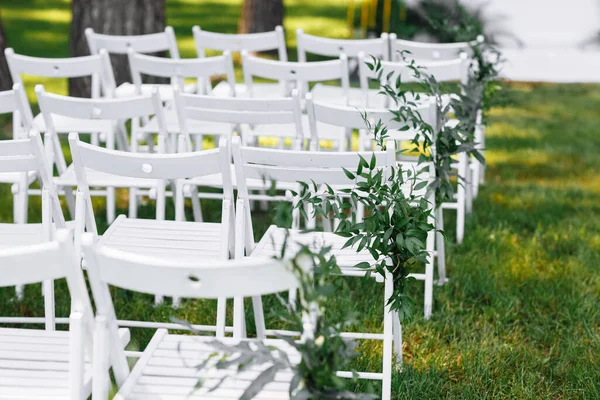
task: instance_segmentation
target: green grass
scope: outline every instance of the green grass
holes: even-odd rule
[[[474,205],[474,213],[468,218],[464,244],[448,243],[448,266],[450,283],[434,291],[434,314],[429,322],[419,317],[404,326],[404,371],[393,374],[394,399],[471,398],[506,399],[595,399],[600,398],[600,203],[600,112],[600,85],[554,85],[510,84],[503,91],[509,107],[492,109],[487,135],[488,157],[487,181]],[[30,0],[3,6],[3,16],[9,41],[19,53],[47,56],[67,56],[69,3],[60,1],[34,2]],[[168,1],[168,22],[175,25],[183,56],[194,56],[190,27],[196,23],[208,30],[235,32],[240,3],[234,0],[194,1]],[[286,1],[286,26],[289,40],[293,47],[293,29],[302,25],[305,31],[327,36],[345,36],[345,3],[341,0],[322,2],[304,0]],[[167,321],[172,314],[199,323],[211,323],[214,316],[214,302],[190,301],[174,313],[168,304],[153,309],[149,296],[118,292],[115,299],[120,317]],[[381,292],[373,283],[348,280],[340,283],[340,293],[331,300],[330,310],[341,319],[347,310],[359,312],[358,327],[381,329]],[[43,310],[38,286],[29,286],[23,303],[15,301],[12,289],[0,289],[0,315],[41,315]],[[378,368],[380,343],[364,345],[355,366]],[[9,187],[0,187],[0,222],[11,222],[12,205]],[[68,315],[68,302],[64,283],[58,283],[58,315]],[[132,348],[143,348],[151,333],[134,329]],[[204,204],[211,221],[219,218],[215,205]],[[38,203],[33,202],[31,221],[39,220]],[[152,216],[152,204],[139,211],[144,216]],[[414,285],[415,298],[422,299],[421,285]],[[64,83],[54,87],[60,91],[67,87]],[[98,204],[98,215],[103,216],[102,204]],[[259,221],[267,220],[270,215],[261,215]]]

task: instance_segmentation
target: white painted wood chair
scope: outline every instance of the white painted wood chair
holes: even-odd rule
[[[152,398],[156,396],[172,398],[237,399],[262,369],[254,367],[237,374],[235,370],[225,371],[205,371],[196,367],[216,351],[208,343],[216,338],[170,334],[164,329],[158,330],[131,371],[127,366],[125,355],[118,345],[118,340],[115,333],[118,325],[109,290],[109,286],[150,294],[163,294],[176,297],[217,299],[259,296],[297,289],[298,285],[297,279],[286,264],[269,258],[246,258],[238,260],[212,260],[201,257],[184,261],[172,258],[150,256],[127,252],[101,244],[94,245],[93,237],[85,235],[84,245],[89,275],[95,302],[97,306],[93,393],[93,400],[107,399],[108,362],[107,354],[115,355],[119,362],[112,365],[119,391],[113,399]],[[285,371],[277,375],[276,382],[266,386],[256,398],[287,399],[292,372]],[[220,321],[217,326],[217,340],[231,344],[243,340],[244,315],[237,310],[234,315],[233,338],[225,338],[225,320]],[[286,352],[294,363],[299,361],[299,356],[293,347],[281,339],[263,341],[267,345],[276,347]],[[208,391],[223,375],[230,375],[231,379],[224,382],[221,387],[213,392]],[[196,384],[200,378],[205,378],[202,388],[197,389]]]
[[[247,147],[242,146],[238,138],[234,137],[232,141],[232,150],[238,188],[238,196],[236,206],[236,256],[248,255],[252,257],[272,257],[280,253],[285,237],[285,230],[274,225],[269,228],[261,240],[255,245],[248,194],[248,188],[245,183],[247,179],[264,179],[268,181],[282,182],[313,181],[319,186],[329,184],[334,188],[343,188],[352,185],[342,168],[353,169],[358,165],[360,152],[287,151]],[[376,272],[371,276],[385,285],[385,294],[381,305],[384,309],[384,333],[367,333],[345,332],[344,337],[366,340],[383,340],[383,368],[381,373],[359,372],[359,378],[381,380],[383,384],[383,399],[389,399],[391,391],[392,343],[396,344],[396,355],[400,358],[402,353],[401,330],[399,319],[392,313],[387,304],[393,290],[393,281],[388,273],[385,280]],[[353,267],[358,263],[364,261],[372,262],[372,256],[365,250],[358,254],[354,248],[341,249],[346,239],[330,232],[316,232],[302,233],[299,229],[291,229],[287,242],[287,255],[293,256],[298,243],[315,246],[331,246],[343,276],[364,277],[367,271]],[[388,168],[397,164],[394,142],[389,142],[386,151],[365,152],[361,154],[368,159],[374,154],[379,168]],[[433,263],[429,262],[422,277],[425,281],[425,300],[426,314],[430,315],[433,283]],[[296,336],[299,333],[269,330],[263,325],[257,325],[257,336],[262,337],[279,333]],[[261,298],[253,297],[254,314],[260,316],[256,321],[261,322],[263,313]],[[352,373],[345,371],[339,371],[338,376],[347,378],[352,377]],[[428,238],[429,248],[433,248],[433,232]],[[243,304],[234,304],[234,308],[243,309]],[[297,219],[294,224],[295,228],[299,227]],[[421,274],[415,274],[419,279]]]
[[[202,30],[199,26],[194,26],[192,30],[198,57],[202,58],[206,57],[207,50],[214,50],[223,52],[238,53],[245,51],[251,53],[270,51],[277,51],[279,61],[288,61],[284,30],[282,26],[277,26],[274,31],[248,34],[231,34],[212,32]],[[279,84],[267,83],[255,84],[253,89],[256,97],[269,97],[278,96],[281,91],[279,87],[285,83],[281,81]],[[219,83],[214,89],[214,95],[220,97],[227,97],[231,95],[229,87],[223,83]],[[241,83],[235,85],[235,90],[236,96],[246,97],[248,96],[246,83]]]
[[[390,34],[390,42],[392,58],[393,61],[401,61],[401,51],[410,51],[410,57],[415,59],[418,63],[432,61],[447,61],[458,58],[463,53],[471,58],[473,52],[472,48],[479,43],[483,43],[485,40],[484,36],[478,36],[476,40],[468,42],[444,43],[424,43],[398,39],[396,34]],[[484,182],[485,166],[476,160],[471,160],[469,165],[472,171],[472,183],[473,197],[476,198],[478,194],[479,185]],[[482,122],[482,113],[480,109],[477,118],[475,132],[475,140],[479,145],[479,151],[483,153],[485,146],[485,127]],[[467,206],[467,211],[470,212],[472,202],[468,201]]]
[[[27,223],[23,221],[17,224],[0,223],[0,249],[9,249],[27,245],[39,244],[53,239],[55,229],[63,229],[67,227],[45,158],[43,146],[39,133],[32,131],[30,137],[18,139],[0,141],[0,176],[7,174],[39,176],[42,196],[42,223]],[[49,330],[54,328],[54,295],[52,282],[45,282],[43,290],[45,304],[46,316],[45,320],[22,318],[0,318],[0,323],[22,323],[31,322],[44,323]],[[18,299],[23,297],[23,286],[17,286],[16,290]]]
[[[142,54],[152,53],[169,52],[170,59],[179,59],[180,56],[173,28],[169,26],[162,32],[140,35],[116,35],[102,34],[94,32],[92,28],[86,28],[85,33],[86,37],[91,54],[99,54],[103,49],[109,54],[115,54],[126,55],[130,49]],[[142,94],[151,94],[153,86],[159,89],[161,99],[169,100],[172,96],[172,87],[168,84],[144,84],[142,87]],[[136,90],[133,84],[127,82],[120,85],[115,92],[115,97],[125,97],[134,95]],[[185,90],[196,91],[195,85],[188,85]],[[93,78],[92,88],[97,87],[97,80]]]
[[[28,101],[20,83],[15,83],[12,90],[0,92],[0,114],[12,113],[12,122],[13,126],[12,139],[17,139],[26,138],[31,127],[33,118],[32,112]],[[36,174],[34,170],[27,172],[8,172],[0,173],[0,183],[11,184],[11,189],[13,196],[13,222],[17,224],[22,224],[27,222],[28,199],[28,188],[36,179]]]
[[[142,255],[163,256],[173,260],[185,261],[192,259],[226,259],[232,254],[234,213],[233,202],[233,191],[231,186],[229,152],[226,139],[221,142],[220,148],[198,152],[187,152],[176,154],[147,154],[124,152],[106,149],[84,143],[79,140],[77,133],[71,133],[69,138],[77,184],[75,230],[75,242],[77,250],[84,230],[93,234],[100,244]],[[122,177],[128,180],[135,180],[139,186],[156,186],[157,192],[156,220],[130,218],[120,215],[110,226],[103,235],[99,237],[90,196],[91,177],[93,172],[112,177]],[[182,179],[220,174],[223,190],[222,223],[186,222],[179,216],[173,221],[165,220],[164,192],[167,181],[175,181],[175,198],[183,195]],[[225,301],[219,303],[219,318],[225,318]],[[137,326],[129,324],[126,320],[123,326]],[[160,324],[151,325],[159,328]],[[157,302],[163,301],[159,296]]]
[[[441,209],[453,209],[457,210],[456,234],[457,242],[461,244],[464,236],[465,219],[467,208],[467,204],[471,202],[471,171],[469,167],[469,157],[464,153],[460,153],[457,160],[453,165],[460,177],[455,194],[455,201],[445,202],[441,205]],[[469,61],[463,52],[462,57],[447,61],[433,61],[425,63],[421,62],[417,64],[426,68],[428,72],[435,77],[438,82],[458,81],[463,82],[467,79]],[[382,61],[382,84],[386,82],[393,87],[398,76],[402,76],[402,82],[413,82],[417,80],[405,62]],[[368,90],[368,80],[373,79],[378,79],[376,72],[369,69],[365,63],[361,61],[360,66],[361,87],[365,94]],[[437,218],[443,226],[443,213],[439,213]],[[449,96],[442,100],[449,101]],[[393,107],[388,101],[388,107]],[[457,123],[452,120],[448,123]]]
[[[438,61],[447,61],[459,58],[460,54],[464,53],[470,56],[472,52],[472,46],[476,44],[479,39],[469,42],[441,43],[429,43],[398,39],[396,33],[392,33],[388,36],[390,41],[391,61],[402,61],[401,51],[406,51],[410,52],[409,57],[414,58],[417,62]]]
[[[257,144],[258,136],[255,132],[256,127],[268,125],[278,134],[280,148],[284,146],[284,139],[288,136],[292,141],[292,148],[297,149],[304,148],[304,137],[300,102],[296,90],[291,97],[259,99],[247,98],[221,98],[181,93],[178,88],[174,88],[175,103],[179,118],[183,142],[181,151],[188,151],[191,147],[191,141],[188,126],[197,121],[207,121],[211,123],[230,124],[230,133],[236,126],[240,128],[241,139],[246,143]],[[195,221],[202,221],[201,209],[197,203],[197,198],[221,198],[222,194],[206,193],[197,189],[197,187],[205,187],[222,188],[223,182],[219,174],[193,178],[186,180],[183,185],[184,196],[175,198],[176,204],[176,218],[185,218],[184,211],[184,197],[191,196]],[[263,202],[277,200],[281,196],[267,196],[265,192],[271,188],[271,182],[266,182],[262,180],[252,180],[251,189],[258,192],[251,195],[253,200],[259,200]],[[295,188],[295,185],[283,185],[276,184],[276,189],[280,191]],[[235,176],[232,172],[233,187],[236,187]],[[222,137],[228,141],[231,139],[231,134]]]
[[[408,124],[402,122],[394,121],[394,116],[388,109],[356,109],[355,107],[343,106],[313,100],[309,93],[306,101],[311,130],[311,150],[319,149],[318,142],[322,139],[320,128],[324,125],[335,126],[343,130],[350,129],[359,131],[359,151],[364,151],[366,147],[371,150],[373,141],[372,134],[367,128],[364,118],[365,113],[368,122],[373,128],[380,121],[387,127],[389,140],[399,142],[396,147],[401,149],[401,141],[410,141],[414,139],[415,133],[413,129],[404,130]],[[444,236],[438,231],[436,235],[436,241],[427,242],[427,250],[437,262],[438,283],[446,282],[445,241]],[[434,98],[429,101],[423,103],[414,110],[419,112],[423,120],[434,127],[437,120],[437,111]],[[431,310],[431,303],[425,299],[425,317],[429,318]],[[441,217],[436,216],[436,229],[442,230]],[[435,197],[431,196],[427,199],[435,210]],[[435,171],[429,164],[424,166],[430,168],[429,174],[434,177]],[[400,157],[399,161],[410,161],[409,157]],[[360,216],[363,212],[360,204],[357,211]],[[417,168],[417,162],[415,158],[413,167]],[[426,278],[424,276],[420,276],[416,279]]]
[[[51,282],[57,279],[66,278],[71,298],[71,309],[69,319],[69,331],[56,331],[52,329],[30,329],[0,328],[0,397],[15,399],[40,399],[44,398],[86,400],[90,394],[92,387],[92,373],[91,358],[93,327],[93,314],[82,271],[75,259],[74,250],[69,231],[61,229],[56,232],[56,240],[11,248],[0,248],[0,286],[4,287],[9,286]],[[13,160],[1,160],[0,165],[28,165],[28,168],[37,168],[37,159],[32,155]],[[46,319],[53,319],[53,309],[50,315],[46,314]],[[22,141],[14,146],[23,147]],[[122,345],[117,333],[118,345]]]
[[[157,89],[150,95],[123,98],[101,99],[85,99],[46,93],[42,85],[37,85],[36,90],[37,98],[48,129],[45,136],[45,147],[48,160],[51,166],[56,165],[58,174],[53,181],[64,192],[71,215],[75,215],[75,203],[72,189],[78,185],[74,165],[67,165],[57,133],[54,126],[54,122],[57,116],[63,116],[77,122],[77,128],[82,132],[86,132],[91,125],[95,131],[104,133],[107,139],[107,149],[115,149],[115,142],[120,143],[119,148],[129,148],[128,140],[121,129],[116,129],[115,121],[131,120],[132,137],[137,136],[141,118],[155,115],[158,122],[159,135],[166,139],[166,123],[162,112],[162,108]],[[99,187],[107,189],[91,192],[95,195],[106,197],[107,222],[111,223],[115,218],[116,209],[115,188],[129,188],[129,216],[135,218],[137,211],[137,195],[147,194],[151,197],[156,197],[157,202],[164,204],[164,192],[160,190],[154,182],[122,177],[118,175],[109,175],[105,173],[89,172],[88,181],[92,187]],[[167,150],[168,141],[159,141],[158,151],[163,152]],[[133,140],[130,147],[133,152],[137,151],[137,142]],[[151,140],[149,146],[154,147]]]
[[[115,89],[115,83],[112,69],[108,55],[106,51],[100,51],[97,55],[69,58],[41,58],[15,54],[12,48],[6,48],[5,54],[13,82],[18,83],[25,87],[23,82],[22,75],[31,75],[46,78],[73,78],[90,76],[99,84],[92,91],[91,98],[108,97],[113,97]],[[77,121],[64,116],[54,120],[54,128],[57,133],[64,134],[79,128]],[[40,112],[33,120],[33,128],[43,133],[47,131],[44,118]],[[93,125],[89,125],[83,132],[95,133]],[[92,134],[92,140],[93,144],[98,144],[98,135]]]
[[[322,82],[334,80],[340,81],[343,98],[348,100],[349,81],[347,57],[343,53],[338,60],[321,61],[308,63],[298,62],[284,62],[264,59],[252,56],[242,51],[242,58],[244,74],[244,79],[250,97],[254,97],[253,76],[287,83],[281,87],[280,97],[289,97],[294,89],[298,91],[301,101],[304,102],[304,97],[309,91],[309,83]],[[280,135],[281,129],[272,129],[266,126],[262,127],[258,126],[254,131],[258,135],[268,137]],[[304,131],[309,131],[308,118],[303,115],[302,122]],[[343,146],[349,146],[351,138],[347,137],[346,141],[337,144]],[[336,130],[332,135],[338,134]]]
[[[357,63],[359,54],[363,53],[386,61],[390,59],[389,54],[389,38],[387,33],[382,33],[379,38],[351,40],[347,39],[335,39],[315,36],[304,33],[302,29],[296,29],[296,35],[298,58],[299,62],[307,62],[307,53],[317,54],[316,55],[339,58],[343,54],[347,56],[349,60],[349,67],[352,69],[358,69]],[[312,88],[311,92],[316,100],[344,105],[349,104],[357,106],[365,106],[365,104],[377,104],[377,101],[381,102],[381,96],[377,96],[377,91],[369,91],[368,96],[372,97],[368,101],[363,98],[364,92],[357,88],[349,88],[346,95],[343,88],[328,85],[324,85],[319,83]]]
[[[212,91],[210,78],[214,76],[225,75],[226,79],[225,83],[229,87],[231,92],[230,96],[234,98],[235,76],[231,54],[227,52],[220,56],[206,58],[184,59],[172,59],[157,57],[136,53],[130,48],[128,54],[132,77],[135,88],[135,93],[139,95],[143,92],[142,75],[170,78],[173,85],[177,85],[182,91],[187,92],[184,78],[196,78],[196,89],[195,94],[210,95]],[[187,126],[187,131],[194,139],[196,149],[202,149],[202,139],[205,134],[213,135],[231,134],[230,126],[226,124],[211,123],[196,120]],[[181,130],[174,106],[172,101],[166,102],[165,115],[168,133],[178,134]],[[158,132],[157,121],[155,117],[141,127],[140,131],[146,133],[153,133]],[[174,94],[170,90],[169,94],[171,101]]]

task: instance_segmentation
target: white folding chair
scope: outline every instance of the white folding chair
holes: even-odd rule
[[[12,139],[17,139],[26,138],[32,125],[33,115],[28,101],[20,83],[15,83],[12,90],[0,92],[0,114],[5,114],[12,113],[13,127]],[[28,198],[28,189],[31,184],[36,178],[35,171],[11,173],[11,172],[0,173],[0,183],[12,184],[13,204],[13,222],[18,224],[27,222]]]
[[[319,150],[318,144],[323,138],[320,133],[322,126],[327,125],[338,127],[342,129],[355,129],[359,131],[359,151],[364,151],[366,147],[372,148],[373,139],[366,125],[367,121],[373,129],[379,121],[387,128],[388,139],[398,142],[397,149],[402,147],[401,141],[411,141],[416,137],[411,125],[404,122],[395,121],[395,116],[387,109],[357,109],[353,107],[335,105],[317,101],[309,94],[307,98],[307,111],[311,128],[311,150]],[[446,281],[445,244],[444,236],[439,232],[443,227],[436,218],[436,242],[428,242],[427,250],[437,262],[438,278],[440,284]],[[437,111],[435,99],[430,99],[415,108],[425,122],[435,127],[437,120]],[[405,157],[401,156],[398,161],[414,161],[414,167],[418,169],[416,157]],[[425,315],[426,319],[430,316],[431,304],[427,305],[426,299]],[[435,210],[435,196],[428,199]],[[429,174],[434,177],[435,170],[429,165]],[[362,208],[360,203],[356,215],[362,215]]]
[[[254,142],[258,139],[255,129],[260,126],[268,125],[279,133],[279,146],[283,147],[285,137],[293,139],[292,147],[296,149],[304,148],[304,138],[300,102],[296,91],[288,98],[251,99],[243,98],[220,98],[180,93],[179,89],[175,88],[175,102],[183,138],[181,151],[188,151],[191,147],[188,126],[197,121],[208,121],[212,123],[231,124],[230,132],[238,125],[244,142]],[[202,221],[202,216],[198,198],[220,198],[221,194],[199,192],[196,187],[222,187],[222,179],[220,175],[214,175],[187,179],[184,184],[184,195],[191,196],[195,221]],[[259,200],[263,202],[274,199],[265,192],[271,188],[271,183],[260,180],[252,181],[251,189],[260,192],[252,195],[253,200]],[[176,215],[183,220],[184,216],[184,197],[176,198]],[[289,189],[290,185],[284,186],[276,185],[276,190],[284,190]],[[227,134],[224,138],[229,141],[231,136]]]
[[[458,58],[463,53],[471,58],[473,51],[473,47],[484,42],[485,40],[484,36],[478,36],[476,40],[468,42],[446,43],[424,43],[397,39],[396,34],[391,34],[390,38],[392,61],[401,61],[401,51],[410,51],[409,56],[417,61],[417,63],[431,61],[447,61]],[[478,194],[479,185],[484,182],[485,165],[475,160],[470,160],[469,166],[472,171],[472,176],[471,183],[473,192],[471,197],[476,198]],[[485,146],[485,127],[482,121],[482,112],[480,109],[477,116],[475,128],[475,140],[478,145],[479,151],[483,153]],[[467,211],[469,214],[471,207],[471,202],[468,198],[467,205]]]
[[[114,306],[110,295],[109,286],[150,294],[164,294],[177,297],[215,299],[266,295],[298,288],[297,279],[286,264],[276,260],[265,258],[247,258],[239,260],[209,260],[198,258],[184,261],[163,257],[152,257],[124,251],[100,244],[93,246],[93,238],[87,235],[84,239],[85,253],[94,300],[97,306],[94,368],[93,399],[107,399],[108,354],[114,355],[119,362],[113,364],[113,370],[119,390],[114,399],[140,398],[158,393],[169,398],[184,398],[191,393],[198,398],[238,398],[262,369],[254,366],[243,372],[231,371],[232,381],[225,381],[216,391],[208,391],[219,379],[207,364],[208,371],[199,370],[198,366],[216,351],[209,343],[216,338],[169,334],[165,328],[157,331],[130,373],[125,355],[120,347],[115,333],[119,323],[116,319]],[[278,375],[277,383],[268,385],[258,394],[258,398],[289,398],[289,386],[293,374],[289,370]],[[243,337],[244,314],[236,311],[234,317],[234,338],[225,338],[224,320],[217,326],[217,340],[229,344],[238,343]],[[276,347],[287,353],[291,360],[299,360],[299,354],[284,340],[264,340],[264,345]],[[197,381],[203,378],[203,388],[196,388]],[[179,326],[179,330],[186,330],[184,326]]]
[[[171,58],[176,59],[180,58],[179,52],[173,28],[169,26],[162,32],[140,35],[114,35],[102,34],[94,32],[92,28],[86,28],[85,33],[86,37],[91,54],[99,54],[103,49],[110,54],[117,54],[126,55],[131,48],[138,53],[156,53],[168,51]],[[154,86],[158,87],[161,99],[169,100],[172,95],[172,87],[168,84],[146,84],[142,86],[142,93],[146,94],[150,94]],[[125,97],[134,95],[136,93],[134,85],[126,82],[122,84],[116,89],[115,94],[118,97]],[[189,85],[186,90],[195,91],[195,85]],[[97,85],[97,80],[92,77],[92,88]]]
[[[108,55],[104,50],[95,55],[69,58],[41,58],[15,54],[12,48],[6,48],[5,54],[13,82],[18,83],[24,88],[22,74],[48,78],[74,78],[88,76],[99,83],[92,91],[92,98],[107,97],[113,97],[115,89],[115,83],[112,69]],[[54,120],[54,128],[57,133],[66,133],[77,129],[76,121],[65,117]],[[32,128],[42,132],[47,132],[44,117],[39,113],[33,120]],[[94,134],[91,139],[93,143],[98,144],[98,136]],[[84,131],[94,133],[93,125]]]
[[[48,398],[85,400],[91,394],[92,376],[91,358],[93,327],[93,313],[82,271],[75,259],[74,250],[70,233],[64,229],[56,231],[56,240],[11,248],[0,248],[0,286],[4,287],[9,286],[51,282],[58,279],[66,278],[71,298],[71,308],[69,321],[69,331],[56,331],[49,329],[0,328],[0,394],[1,398],[35,399]],[[13,165],[22,164],[34,169],[37,165],[35,157],[27,156],[12,161]],[[50,315],[46,314],[46,319],[53,319],[53,309]],[[10,161],[2,160],[0,165],[5,166]],[[14,146],[21,147],[26,143],[22,141]]]
[[[405,51],[410,52],[409,57],[415,59],[417,63],[431,61],[447,61],[459,58],[460,54],[464,53],[470,56],[472,53],[472,46],[476,44],[479,39],[469,42],[441,43],[427,43],[398,39],[396,33],[391,33],[389,36],[392,61],[402,61],[402,57],[401,52]]]
[[[86,133],[91,125],[95,131],[105,133],[107,140],[107,148],[114,149],[116,140],[120,143],[120,148],[128,148],[127,138],[120,129],[115,132],[115,121],[131,120],[132,138],[137,136],[141,118],[155,115],[158,122],[158,133],[163,139],[159,141],[158,152],[169,151],[167,144],[171,143],[174,152],[176,139],[167,140],[166,125],[162,111],[162,106],[156,89],[153,94],[119,99],[83,99],[46,93],[42,85],[37,85],[36,90],[37,98],[48,129],[45,136],[45,147],[48,160],[51,166],[56,165],[58,175],[54,180],[56,185],[63,189],[71,215],[75,215],[75,206],[72,190],[78,183],[73,165],[67,165],[54,123],[56,118],[62,116],[70,119],[74,128]],[[154,182],[122,177],[122,176],[91,172],[88,178],[89,184],[93,187],[106,187],[106,190],[94,191],[94,195],[106,196],[107,222],[111,223],[115,217],[115,188],[130,188],[129,213],[132,218],[136,216],[138,189],[148,189],[151,197],[157,196],[157,201],[164,204],[164,192],[160,191]],[[137,140],[131,140],[131,151],[137,151]],[[153,142],[149,140],[149,147],[153,148]]]
[[[143,93],[142,74],[170,78],[173,84],[185,89],[185,83],[184,79],[192,77],[196,79],[197,94],[207,95],[211,94],[210,77],[224,74],[232,96],[234,96],[235,76],[232,59],[230,53],[226,52],[221,56],[191,59],[171,59],[149,56],[137,53],[130,49],[128,54],[132,77],[137,94]],[[232,131],[228,125],[209,123],[205,121],[195,121],[188,128],[188,134],[193,134],[197,149],[201,149],[203,134],[228,134]],[[167,102],[165,110],[168,133],[180,133],[181,129],[172,102]],[[151,118],[149,122],[143,125],[141,132],[157,132],[157,123],[156,118]],[[171,100],[173,95],[170,91]]]
[[[172,260],[207,259],[227,259],[231,253],[234,212],[232,202],[233,194],[230,176],[229,152],[226,140],[222,141],[220,148],[198,152],[190,152],[175,154],[145,154],[124,152],[106,149],[80,142],[77,133],[71,133],[69,138],[77,184],[75,230],[75,241],[77,250],[84,229],[98,236],[90,195],[91,176],[95,173],[110,177],[121,177],[136,181],[137,185],[154,186],[157,190],[156,220],[127,218],[121,214],[98,240],[100,244],[144,255],[165,256]],[[210,223],[183,222],[180,216],[176,221],[165,221],[164,193],[166,181],[175,181],[175,198],[183,195],[181,180],[188,178],[220,174],[222,182],[223,193],[222,223]],[[224,300],[219,306],[219,318],[225,318]]]
[[[198,26],[194,26],[192,29],[198,57],[202,58],[206,57],[206,50],[215,50],[223,52],[238,53],[245,51],[252,53],[268,51],[277,51],[279,61],[287,61],[287,54],[284,30],[282,26],[277,26],[274,31],[248,34],[229,34],[204,31]],[[276,96],[281,92],[278,84],[262,83],[254,85],[254,89],[256,97],[269,97]],[[219,83],[214,89],[214,95],[220,97],[227,97],[231,95],[230,89],[225,83]],[[243,83],[235,85],[235,92],[237,96],[247,96],[247,86]],[[281,86],[285,82],[280,82]]]
[[[323,56],[339,58],[343,54],[349,58],[349,65],[351,69],[358,69],[357,60],[360,53],[369,54],[369,55],[385,61],[389,60],[389,39],[387,33],[382,33],[380,38],[351,40],[347,39],[334,39],[315,36],[304,33],[302,29],[297,29],[296,34],[298,57],[299,62],[307,62],[307,53]],[[314,86],[311,92],[316,100],[339,104],[349,104],[363,106],[367,103],[363,97],[364,93],[358,88],[349,88],[347,95],[349,100],[346,100],[343,89],[338,87],[327,85],[323,85],[319,83]],[[369,91],[368,95],[372,97],[368,103],[373,104],[381,100],[381,96],[377,96],[377,91]]]
[[[465,217],[467,208],[467,204],[471,202],[471,171],[469,167],[469,158],[466,153],[460,153],[457,161],[452,165],[456,169],[460,178],[457,187],[455,197],[456,201],[444,202],[439,206],[443,209],[453,209],[457,210],[456,234],[457,242],[461,243],[464,236]],[[459,58],[446,61],[435,61],[419,64],[427,69],[428,73],[434,76],[438,82],[458,81],[463,82],[468,78],[469,61],[464,53]],[[402,82],[413,82],[418,80],[409,68],[407,62],[391,62],[381,61],[383,73],[381,78],[383,83],[394,86],[398,76],[402,76]],[[367,92],[369,79],[378,79],[377,72],[369,69],[364,62],[360,62],[361,89]],[[443,221],[443,213],[439,212],[438,221]],[[443,101],[451,101],[448,95]],[[388,107],[392,107],[388,100]],[[448,123],[457,123],[452,120]]]
[[[348,99],[349,82],[347,56],[343,54],[336,60],[312,62],[308,63],[296,62],[284,62],[264,59],[255,57],[243,52],[242,57],[245,83],[250,97],[254,97],[253,86],[253,77],[259,77],[288,83],[283,86],[279,96],[288,97],[294,89],[298,90],[301,101],[309,90],[309,83],[337,80],[341,82],[342,97]],[[277,136],[280,131],[266,126],[262,127],[258,126],[254,131],[259,136]],[[336,145],[342,149],[349,148],[351,141],[349,134],[345,141],[341,141]],[[304,131],[309,131],[308,120],[304,115],[302,123]],[[338,134],[336,130],[332,135]]]
[[[238,197],[236,205],[236,256],[246,254],[252,257],[271,257],[280,254],[286,235],[284,229],[272,225],[258,243],[254,243],[252,220],[249,204],[247,179],[263,179],[268,181],[283,182],[311,181],[320,186],[328,184],[335,188],[346,188],[352,185],[342,168],[354,169],[358,165],[360,152],[287,151],[246,147],[242,147],[238,138],[234,137],[231,142],[238,189]],[[401,357],[401,330],[399,320],[390,310],[388,300],[393,290],[393,280],[388,272],[384,281],[378,273],[372,273],[376,281],[385,283],[385,293],[382,305],[384,309],[384,334],[345,332],[344,337],[358,339],[383,340],[383,373],[358,372],[358,378],[383,380],[383,399],[390,399],[391,381],[392,342],[396,343],[396,356]],[[370,252],[364,250],[358,253],[352,248],[341,249],[346,239],[330,232],[315,232],[303,233],[297,229],[292,229],[287,240],[287,255],[293,255],[298,243],[327,247],[331,246],[343,276],[365,277],[367,270],[353,268],[358,263],[364,261],[373,262]],[[368,159],[375,155],[378,168],[388,168],[396,165],[395,142],[389,142],[386,151],[365,152],[361,155]],[[416,278],[423,276],[425,283],[425,295],[426,313],[430,314],[433,282],[433,263],[429,262],[425,267],[425,274],[415,274]],[[276,333],[293,335],[298,333],[267,330],[264,325],[257,325],[257,336],[262,337]],[[256,320],[261,322],[263,313],[261,299],[253,296],[254,314],[262,317]],[[354,376],[349,371],[339,371],[338,376],[348,378]],[[428,237],[429,242],[434,241],[433,232]],[[243,310],[242,303],[233,306]],[[296,218],[295,227],[299,226]]]
[[[21,246],[37,244],[52,240],[54,236],[54,230],[67,228],[65,221],[45,158],[42,142],[38,132],[32,131],[30,137],[26,138],[0,141],[0,177],[11,174],[18,175],[39,176],[42,199],[42,223],[28,223],[22,220],[20,224],[0,223],[0,249],[9,249]],[[44,322],[49,330],[54,328],[54,301],[53,286],[51,282],[46,282],[43,291],[45,302],[46,320],[0,318],[0,323],[10,322],[15,323],[27,322],[36,323]],[[18,285],[16,289],[18,299],[23,297],[23,287]]]

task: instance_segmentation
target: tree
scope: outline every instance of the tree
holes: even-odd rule
[[[240,33],[251,33],[266,32],[274,30],[276,26],[283,25],[284,8],[283,4],[283,0],[244,0],[239,27]]]
[[[8,90],[12,88],[12,81],[4,53],[6,46],[6,38],[3,26],[2,18],[0,9],[0,91]]]
[[[91,27],[95,32],[100,33],[118,35],[139,35],[165,31],[165,0],[72,0],[72,17],[70,42],[71,56],[81,56],[90,54],[84,32],[86,28]],[[131,80],[127,57],[123,55],[112,55],[111,59],[117,85]],[[69,93],[74,96],[90,97],[90,78],[83,78],[71,79],[69,83]]]

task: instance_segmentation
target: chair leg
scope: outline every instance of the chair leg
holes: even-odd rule
[[[24,216],[23,207],[21,196],[21,184],[15,184],[11,187],[13,194],[13,222],[16,224],[22,224],[27,222],[24,220]],[[24,286],[22,285],[15,286],[16,296],[19,301],[23,300],[24,292]],[[24,194],[27,195],[27,193]]]
[[[193,214],[195,222],[203,222],[203,216],[201,208],[200,200],[198,196],[198,194],[197,187],[193,186],[190,186],[190,193],[192,205]]]
[[[107,187],[106,192],[106,207],[107,223],[110,224],[114,221],[116,213],[116,209],[115,188],[113,187]]]
[[[480,177],[481,167],[479,162],[475,160],[474,160],[472,164],[471,165],[471,174],[472,193],[473,199],[476,199],[478,196],[479,187],[480,183]]]
[[[266,331],[263,308],[262,299],[259,295],[254,297],[252,297],[252,301],[254,314],[255,323],[257,338],[260,339],[266,339],[266,335],[265,331]]]
[[[67,205],[71,218],[75,217],[75,198],[73,194],[73,189],[70,187],[64,187],[65,197]]]
[[[447,282],[446,271],[445,243],[444,235],[440,232],[436,232],[436,250],[437,258],[438,280],[438,285],[442,285]],[[443,212],[443,208],[439,207],[436,211],[436,230],[443,230],[444,225]]]
[[[133,218],[131,219],[137,218],[137,188],[132,187],[130,188],[129,189],[129,207],[128,214],[129,218]]]
[[[434,265],[433,267],[434,259],[434,254],[429,254],[428,261],[425,265],[424,300],[424,318],[429,319],[431,315],[432,311],[433,287],[433,273]]]
[[[399,317],[397,312],[393,312],[393,335],[394,347],[396,358],[396,362],[399,366],[403,364],[403,356],[402,352],[403,348],[402,337],[402,328]]]
[[[175,204],[175,221],[186,221],[185,212],[185,200],[183,184],[179,182],[176,183]]]
[[[457,214],[457,218],[456,235],[457,243],[460,244],[462,243],[464,237],[465,217],[465,204],[460,202],[458,203]]]
[[[55,305],[54,298],[55,300],[54,291],[54,280],[43,281],[42,285],[44,301],[45,313],[45,329],[51,331],[55,331]]]
[[[471,163],[472,162],[468,161],[467,166],[465,173],[465,184],[466,206],[466,215],[470,215],[472,211],[473,197],[473,175],[471,167]]]
[[[393,279],[390,272],[386,272],[386,275],[384,284],[385,288],[384,305],[384,328],[383,351],[383,366],[382,370],[383,374],[382,385],[382,400],[391,400],[391,385],[393,341],[393,315],[389,301],[393,293]]]

